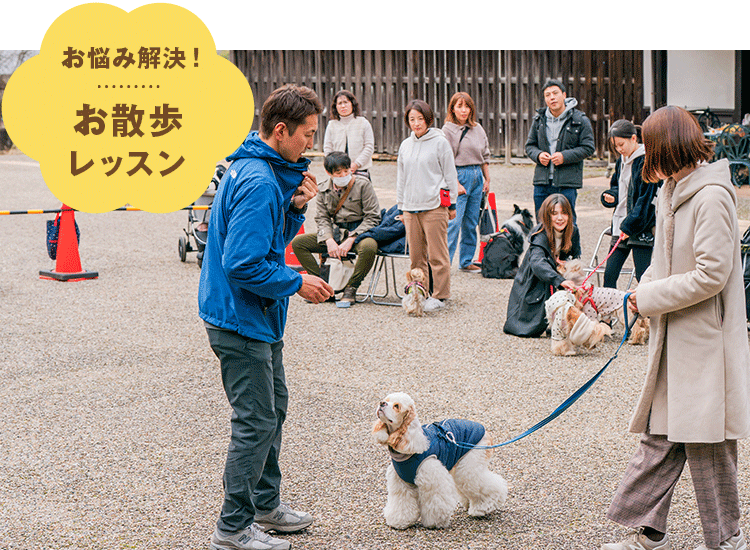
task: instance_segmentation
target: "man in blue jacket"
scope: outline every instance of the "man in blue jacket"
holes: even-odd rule
[[[525,147],[526,155],[537,164],[534,173],[534,188],[535,216],[538,220],[539,208],[546,197],[555,193],[562,193],[571,204],[575,220],[575,204],[578,190],[583,184],[583,160],[595,152],[595,141],[592,127],[589,119],[583,112],[575,108],[578,103],[576,99],[567,97],[565,86],[557,80],[549,80],[544,84],[543,91],[546,107],[539,109],[533,120]]]
[[[265,531],[289,533],[304,529],[313,522],[311,514],[296,511],[280,501],[280,480],[279,456],[282,428],[287,409],[288,397],[282,360],[283,337],[289,297],[295,293],[314,303],[323,302],[333,294],[331,287],[318,277],[300,274],[285,265],[285,248],[302,226],[307,203],[317,194],[317,181],[307,170],[310,160],[301,157],[305,150],[311,148],[322,107],[316,94],[308,88],[288,85],[275,90],[264,103],[261,113],[261,132],[251,132],[240,147],[227,158],[232,162],[221,181],[213,203],[199,286],[199,313],[205,324],[212,349],[220,360],[223,385],[233,412],[231,420],[231,438],[223,476],[224,502],[210,545],[213,550],[240,549],[286,550],[291,547],[287,541],[270,536]]]

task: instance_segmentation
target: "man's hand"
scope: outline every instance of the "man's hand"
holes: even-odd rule
[[[539,155],[538,159],[540,163],[544,166],[548,166],[549,162],[550,162],[551,156],[548,152],[543,152]]]
[[[562,164],[563,164],[564,160],[563,154],[560,152],[555,152],[550,158],[550,159],[556,167]]]
[[[308,202],[318,194],[318,188],[316,178],[311,172],[303,172],[304,177],[301,183],[296,190],[292,199],[292,202],[297,209],[302,209],[305,205]]]
[[[328,252],[329,257],[335,258],[339,258],[339,246],[337,242],[332,238],[326,239],[326,244]]]
[[[303,282],[302,286],[297,293],[303,298],[313,303],[317,304],[325,301],[329,298],[334,295],[333,288],[321,278],[310,274],[302,274]]]
[[[355,237],[349,237],[343,241],[339,247],[339,253],[341,258],[345,258],[351,249],[355,241]]]

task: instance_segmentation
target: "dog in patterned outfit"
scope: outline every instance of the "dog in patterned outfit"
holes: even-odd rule
[[[558,268],[565,278],[580,286],[576,291],[577,306],[589,319],[606,323],[611,326],[615,321],[624,326],[624,317],[623,308],[626,292],[613,288],[595,286],[591,285],[584,288],[580,287],[586,277],[581,260],[570,260]],[[650,326],[648,318],[639,316],[632,328],[628,342],[632,345],[643,345],[647,340]]]
[[[457,504],[461,503],[471,517],[481,517],[501,507],[505,502],[507,495],[507,484],[504,478],[488,469],[492,449],[471,448],[475,446],[492,446],[492,440],[482,424],[467,420],[445,420],[424,426],[420,424],[412,397],[404,393],[391,393],[380,402],[376,411],[377,419],[373,428],[373,436],[376,442],[387,447],[391,458],[386,474],[388,496],[384,512],[386,523],[394,529],[405,529],[420,521],[426,528],[447,528]]]
[[[554,355],[577,355],[577,345],[591,350],[606,336],[611,336],[611,328],[604,323],[590,319],[583,313],[577,305],[575,294],[566,290],[561,290],[554,293],[545,303],[545,312],[551,332],[551,350]]]

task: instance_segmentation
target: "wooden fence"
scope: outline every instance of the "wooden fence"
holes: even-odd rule
[[[594,128],[598,158],[606,155],[606,135],[610,122],[618,118],[628,118],[639,124],[643,118],[643,51],[578,51],[494,50],[472,51],[420,50],[351,50],[331,51],[231,50],[230,59],[247,77],[255,97],[255,117],[253,128],[257,129],[261,105],[272,90],[286,83],[305,85],[315,90],[326,108],[321,119],[321,129],[316,136],[316,150],[322,151],[325,126],[329,119],[329,104],[336,91],[348,88],[357,98],[363,114],[373,126],[376,153],[396,155],[400,142],[410,133],[403,120],[404,106],[413,98],[425,99],[436,112],[436,126],[442,126],[450,96],[457,91],[468,92],[476,103],[478,119],[487,133],[492,154],[499,157],[509,150],[512,157],[524,157],[524,146],[535,110],[543,106],[541,87],[548,78],[560,79],[566,86],[568,97],[575,97],[579,103],[578,107],[588,115]]]

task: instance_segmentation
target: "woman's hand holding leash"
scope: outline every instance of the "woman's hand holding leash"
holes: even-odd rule
[[[636,297],[636,293],[637,289],[632,291],[631,291],[629,296],[628,299],[628,308],[634,313],[639,315],[639,311],[637,305]]]

